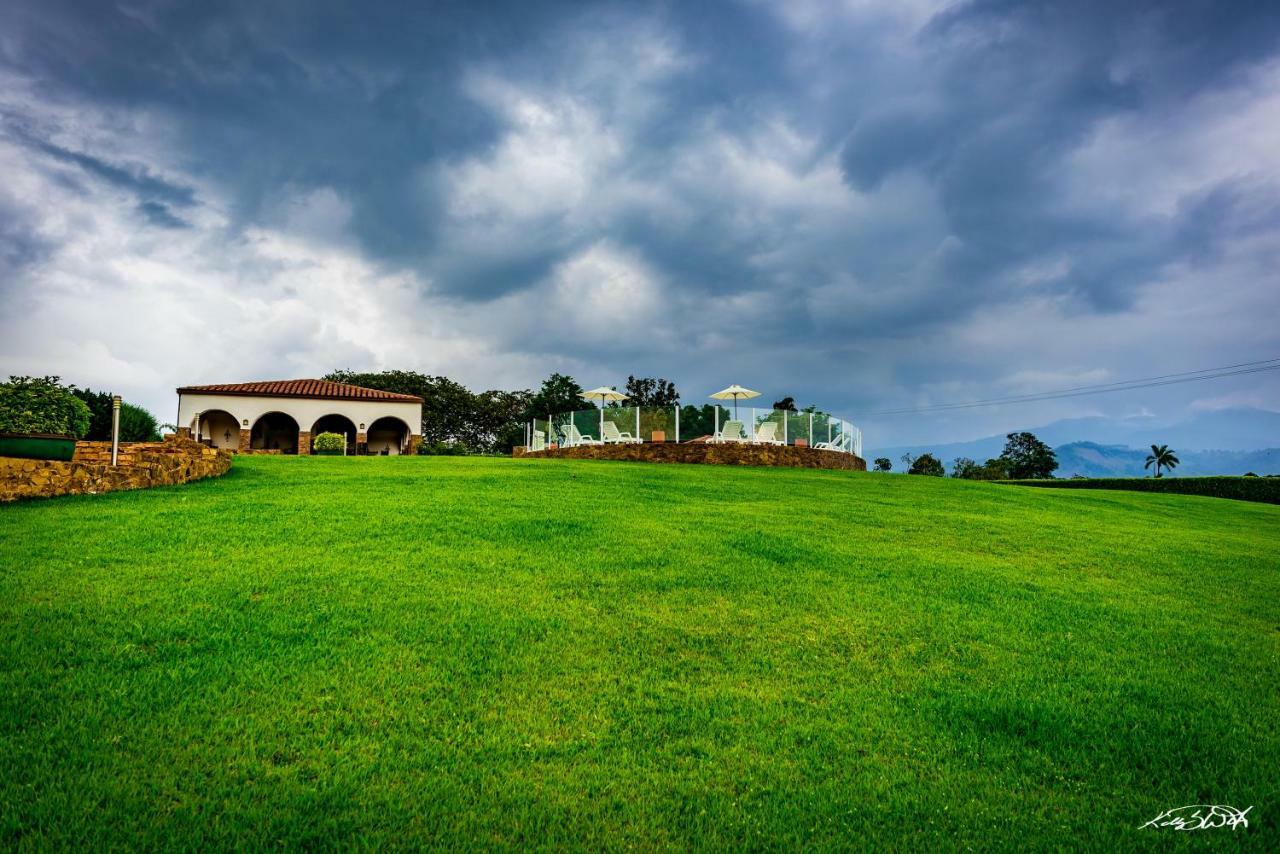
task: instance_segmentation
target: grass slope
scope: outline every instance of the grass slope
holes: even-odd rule
[[[179,488],[0,506],[0,838],[7,847],[369,846],[383,844],[624,847],[1156,847],[1207,840],[1274,850],[1278,839],[1280,743],[1280,507],[1184,496],[1022,489],[986,484],[847,473],[560,461],[424,458],[354,459],[239,458],[230,476]],[[1249,829],[1182,835],[1137,828],[1163,810],[1195,802],[1254,806]]]

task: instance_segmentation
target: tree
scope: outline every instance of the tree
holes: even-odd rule
[[[1171,470],[1181,463],[1174,452],[1166,445],[1153,445],[1151,446],[1152,452],[1146,459],[1144,468],[1150,468],[1154,463],[1156,479],[1162,477],[1161,468]]]
[[[105,392],[94,392],[89,389],[72,388],[72,393],[86,404],[90,412],[90,425],[83,438],[92,441],[109,441],[111,437],[112,407],[112,395]]]
[[[541,418],[588,408],[588,403],[581,396],[583,389],[572,377],[553,372],[542,384],[540,390],[531,396],[528,406],[528,419]]]
[[[953,460],[952,472],[951,476],[954,478],[975,480],[982,479],[982,467],[977,464],[974,460],[964,457],[960,457]]]
[[[629,396],[624,405],[632,406],[655,407],[670,407],[679,403],[679,394],[674,384],[663,378],[655,378],[628,376],[624,392]]]
[[[72,393],[86,404],[90,413],[90,426],[83,438],[92,441],[110,441],[112,432],[112,405],[113,395],[107,392],[100,392],[72,387]],[[127,402],[122,402],[119,425],[120,442],[152,442],[160,440],[159,425],[156,418],[146,409]]]
[[[1008,476],[1013,479],[1049,479],[1058,467],[1056,457],[1052,449],[1029,432],[1007,433],[1007,441],[1001,456],[1008,464]]]
[[[912,474],[938,477],[942,477],[946,474],[942,463],[929,453],[924,453],[914,459],[907,473]]]
[[[888,472],[892,470],[892,462],[887,458],[881,457],[874,460],[874,470],[878,472]]]
[[[716,428],[716,410],[719,409],[719,424],[722,425],[732,417],[730,410],[720,405],[705,404],[701,406],[686,405],[680,408],[680,436],[682,441],[712,435]]]
[[[910,469],[914,463],[915,457],[909,452],[903,454],[900,459],[905,469],[910,470]]]
[[[794,398],[789,395],[773,403],[773,409],[788,412],[797,412],[798,410]]]

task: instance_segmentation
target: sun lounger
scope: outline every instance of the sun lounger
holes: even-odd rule
[[[756,444],[764,444],[785,445],[786,443],[780,439],[776,438],[777,422],[773,421],[765,421],[757,426],[755,434],[750,441]]]
[[[736,442],[742,442],[747,441],[743,429],[743,422],[734,420],[724,422],[720,431],[710,438],[708,441],[715,443]]]
[[[565,447],[573,447],[581,445],[601,445],[605,442],[593,438],[592,436],[581,434],[574,424],[570,423],[561,428]]]
[[[618,443],[642,443],[641,439],[632,435],[628,432],[620,431],[616,423],[606,420],[603,424],[603,440],[605,444]]]

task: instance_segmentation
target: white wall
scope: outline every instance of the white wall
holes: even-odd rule
[[[302,431],[308,431],[319,418],[328,414],[342,414],[358,426],[363,423],[366,428],[379,418],[386,416],[398,417],[409,426],[414,436],[421,430],[421,404],[414,402],[332,400],[327,399],[183,393],[179,397],[178,426],[191,427],[196,413],[208,410],[223,410],[238,420],[238,429],[250,429],[259,417],[270,412],[282,412],[294,418]],[[215,440],[221,441],[220,431]],[[203,430],[206,436],[211,435],[208,430]],[[238,444],[238,432],[234,438]]]

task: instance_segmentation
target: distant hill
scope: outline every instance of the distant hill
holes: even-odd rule
[[[1029,430],[1056,449],[1060,463],[1059,476],[1141,476],[1150,444],[1168,444],[1183,462],[1175,471],[1176,475],[1236,475],[1251,471],[1259,474],[1280,473],[1280,412],[1243,407],[1199,413],[1187,419],[1163,426],[1150,419],[1112,419],[1097,417],[1061,420]],[[868,445],[865,455],[869,459],[888,456],[899,469],[901,454],[931,452],[949,467],[956,457],[968,457],[980,462],[999,455],[1005,443],[1004,434],[963,442],[877,448]]]
[[[1126,446],[1102,445],[1091,442],[1078,442],[1056,447],[1055,452],[1060,464],[1056,476],[1067,477],[1077,474],[1086,477],[1125,477],[1150,475],[1152,470],[1143,468],[1150,449],[1134,449]],[[1177,451],[1180,463],[1171,476],[1241,475],[1251,471],[1257,474],[1280,473],[1280,447],[1254,451]]]

